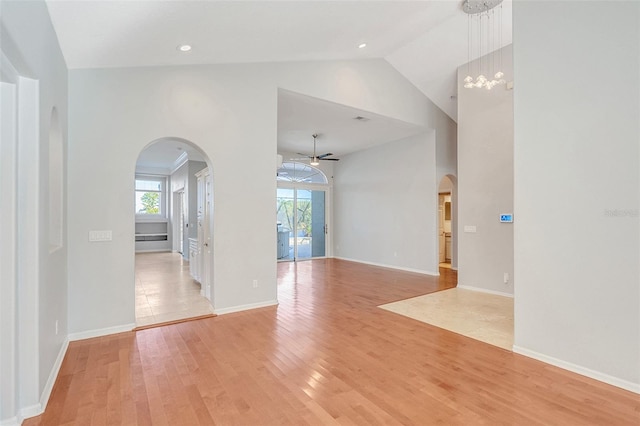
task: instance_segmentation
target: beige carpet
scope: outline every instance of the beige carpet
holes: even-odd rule
[[[512,351],[513,343],[513,298],[458,288],[454,288],[430,294],[383,305],[380,308],[472,338]]]

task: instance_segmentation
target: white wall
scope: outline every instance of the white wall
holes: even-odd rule
[[[281,88],[421,125],[434,121],[432,104],[383,59],[350,62],[292,63],[81,70],[70,71],[70,105],[69,206],[73,216],[69,228],[70,248],[69,295],[71,332],[76,333],[129,326],[134,323],[133,250],[133,221],[130,209],[135,161],[139,152],[148,142],[167,136],[183,138],[197,145],[212,162],[214,189],[214,309],[222,312],[276,302],[276,247],[273,226],[275,219],[274,200],[276,185],[273,161],[264,161],[276,156],[277,92]],[[90,229],[112,229],[114,240],[103,244],[88,243],[86,236]],[[88,214],[86,206],[103,205]],[[259,281],[258,289],[252,288],[253,278]],[[430,195],[435,199],[435,185]]]
[[[520,352],[640,392],[640,230],[638,213],[640,192],[639,124],[640,110],[640,2],[550,2],[514,1],[514,54],[517,77],[514,102],[515,116],[515,268],[517,280],[515,295],[515,349]]]
[[[0,47],[4,56],[3,67],[10,63],[15,69],[17,96],[17,117],[18,141],[13,154],[6,150],[3,140],[3,161],[6,153],[12,156],[9,166],[15,169],[13,185],[15,199],[2,197],[2,208],[15,211],[15,222],[9,225],[15,228],[13,247],[2,245],[16,260],[13,283],[3,283],[1,301],[4,320],[14,321],[15,333],[11,339],[2,341],[3,363],[12,361],[6,354],[14,354],[16,360],[12,386],[3,386],[0,422],[20,422],[23,417],[37,414],[42,411],[52,387],[66,342],[67,326],[67,257],[66,220],[62,221],[62,247],[49,250],[49,184],[49,140],[53,107],[57,109],[64,151],[66,145],[67,123],[67,70],[53,30],[45,3],[41,1],[24,2],[2,1],[0,5]],[[63,177],[62,218],[66,217],[66,183]],[[15,291],[6,299],[4,290],[12,285]],[[2,74],[4,81],[10,73],[4,68]]]
[[[438,271],[438,248],[437,213],[438,209],[435,147],[435,130],[430,130],[421,134],[343,156],[334,171],[334,256],[437,275]]]
[[[513,294],[514,273],[513,262],[513,224],[499,222],[500,213],[513,213],[513,92],[502,85],[489,90],[475,88],[469,89],[463,87],[463,80],[467,74],[467,64],[458,69],[458,210],[458,285],[499,293]],[[513,81],[511,45],[501,49],[506,81]],[[464,226],[476,226],[476,233],[464,232]],[[504,273],[509,273],[509,282],[504,284]],[[470,68],[474,70],[475,60]]]

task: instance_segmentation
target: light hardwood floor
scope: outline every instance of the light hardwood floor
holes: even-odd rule
[[[481,342],[380,309],[378,305],[455,286],[455,271],[442,270],[441,279],[332,259],[278,264],[280,305],[167,326],[71,343],[45,414],[26,421],[24,425],[91,425],[114,424],[141,425],[384,425],[638,425],[640,418],[640,396],[542,363]]]

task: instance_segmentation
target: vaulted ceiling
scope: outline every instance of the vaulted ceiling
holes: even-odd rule
[[[456,69],[468,61],[467,38],[467,16],[462,10],[462,0],[386,1],[315,1],[311,0],[285,1],[152,0],[146,1],[124,0],[47,0],[49,12],[69,69],[89,68],[200,64],[241,63],[310,60],[346,60],[366,58],[384,58],[449,116],[457,120],[456,85]],[[511,0],[503,0],[503,46],[511,43]],[[180,52],[177,47],[183,44],[192,45],[191,52]],[[366,42],[366,48],[357,47]]]

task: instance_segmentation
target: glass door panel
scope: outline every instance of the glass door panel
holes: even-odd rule
[[[321,190],[297,190],[297,218],[296,239],[297,253],[296,258],[302,259],[316,257],[325,257],[325,192]]]
[[[277,204],[278,260],[285,260],[306,259],[314,257],[326,257],[326,194],[325,190],[295,189],[277,188]]]
[[[312,207],[310,190],[297,190],[297,212],[296,241],[296,245],[297,251],[296,258],[311,258],[311,230],[312,224],[311,217]]]
[[[295,189],[277,188],[277,260],[294,260],[294,241],[293,237],[295,226]]]

